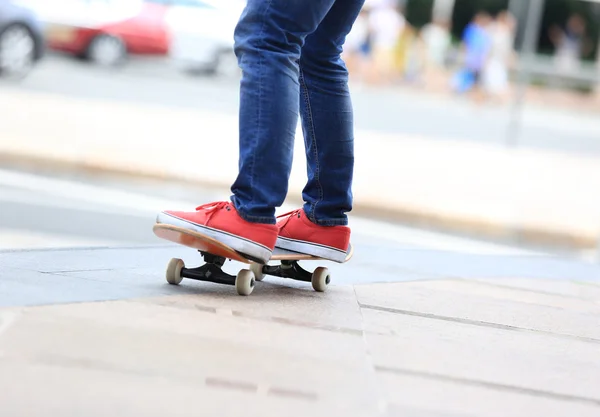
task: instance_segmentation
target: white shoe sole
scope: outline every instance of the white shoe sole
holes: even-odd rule
[[[183,228],[203,234],[212,238],[224,244],[241,253],[245,256],[250,257],[254,260],[264,263],[268,262],[273,252],[267,247],[261,244],[239,236],[223,231],[194,223],[161,211],[156,218],[156,223],[166,224]]]
[[[299,240],[282,237],[278,237],[275,247],[305,254],[340,263],[344,262],[347,256],[346,252],[342,250],[328,246],[318,244]]]

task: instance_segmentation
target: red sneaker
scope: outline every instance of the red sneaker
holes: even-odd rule
[[[302,208],[277,217],[286,217],[277,223],[279,230],[279,235],[276,243],[276,247],[314,256],[342,263],[346,258],[349,245],[351,232],[349,227],[345,226],[320,226],[310,221]]]
[[[241,218],[233,204],[229,202],[217,202],[201,205],[193,212],[164,211],[157,215],[157,223],[173,225],[205,234],[260,262],[265,263],[270,259],[277,237],[278,230],[277,225],[249,222]]]

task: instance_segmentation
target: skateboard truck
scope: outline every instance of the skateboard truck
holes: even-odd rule
[[[205,260],[205,264],[195,268],[186,268],[183,260],[175,258],[171,259],[167,267],[166,274],[166,279],[169,284],[177,285],[185,278],[212,283],[235,286],[239,295],[248,295],[252,293],[255,283],[255,279],[253,273],[248,270],[241,270],[236,276],[228,274],[222,270],[226,258],[199,251]]]
[[[324,292],[330,282],[330,276],[327,268],[319,267],[312,273],[302,268],[297,261],[282,260],[280,265],[265,265],[254,263],[250,264],[250,269],[241,270],[236,276],[224,272],[222,268],[227,258],[199,251],[206,263],[196,268],[186,268],[183,260],[175,258],[171,259],[166,270],[166,279],[169,284],[178,285],[185,278],[225,285],[235,286],[239,295],[250,295],[254,289],[255,281],[262,281],[265,275],[269,275],[311,283],[315,291]]]
[[[302,268],[296,260],[282,260],[280,265],[268,265],[252,264],[250,269],[254,272],[256,278],[261,281],[265,274],[282,278],[287,278],[299,281],[313,283],[313,288],[317,291],[325,291],[326,286],[330,283],[330,277],[327,268],[319,267],[312,273]]]

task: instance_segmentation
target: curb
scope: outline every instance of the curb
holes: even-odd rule
[[[516,244],[533,247],[572,251],[591,250],[598,248],[598,238],[595,236],[571,233],[566,231],[557,231],[527,226],[508,226],[499,222],[483,221],[465,217],[405,207],[384,208],[379,204],[367,202],[355,202],[352,213],[357,215],[396,222],[409,226],[468,237],[474,237],[494,242]],[[40,172],[46,170],[94,174],[123,176],[132,178],[153,180],[174,181],[192,186],[200,186],[211,189],[223,190],[229,188],[231,184],[220,181],[211,181],[205,178],[195,180],[182,176],[136,168],[132,169],[97,162],[75,161],[58,157],[44,157],[15,152],[0,151],[0,164],[15,168],[24,168]],[[302,204],[302,199],[288,194],[287,203]]]

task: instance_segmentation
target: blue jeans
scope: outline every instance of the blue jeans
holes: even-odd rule
[[[353,110],[348,87],[348,73],[341,56],[343,43],[366,0],[248,0],[235,31],[235,51],[242,74],[240,89],[239,134],[239,174],[232,186],[232,201],[243,218],[250,222],[275,223],[275,209],[283,204],[287,194],[293,155],[295,133],[300,113],[306,150],[308,182],[303,190],[304,210],[311,221],[321,225],[346,225],[348,221],[346,213],[352,209],[352,184],[354,164],[354,141]]]

